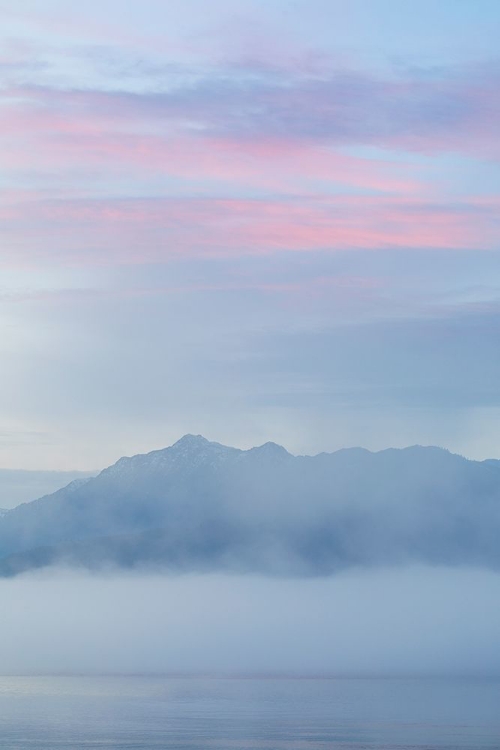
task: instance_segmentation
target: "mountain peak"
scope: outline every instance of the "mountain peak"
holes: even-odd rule
[[[177,441],[171,446],[172,448],[177,447],[181,448],[200,447],[208,445],[211,442],[201,435],[186,434]]]
[[[272,441],[269,441],[257,447],[260,451],[273,452],[288,453],[284,447]]]
[[[161,457],[170,458],[176,461],[187,461],[193,466],[204,463],[222,460],[227,457],[241,452],[237,449],[226,446],[214,441],[210,441],[201,435],[186,434],[170,447],[159,452]]]
[[[272,459],[277,458],[284,458],[290,456],[288,452],[284,447],[279,445],[276,443],[269,441],[260,446],[250,449],[249,453],[265,457]]]

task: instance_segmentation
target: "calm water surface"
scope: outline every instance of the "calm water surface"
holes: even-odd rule
[[[387,750],[431,749],[436,748],[480,750],[484,748],[500,749],[500,680],[393,679],[210,679],[146,677],[9,677],[0,679],[0,747],[9,750],[78,750],[84,748],[142,750],[158,748],[241,750],[318,750],[326,748],[353,750],[380,748]]]

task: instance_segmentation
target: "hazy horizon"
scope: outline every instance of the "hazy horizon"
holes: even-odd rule
[[[398,570],[348,571],[332,578],[312,580],[270,579],[252,575],[179,575],[105,573],[96,576],[62,569],[50,573],[28,574],[11,581],[0,581],[0,590],[5,606],[0,655],[3,674],[139,674],[186,674],[241,675],[392,676],[500,676],[500,607],[497,596],[500,574],[466,568],[411,566]]]

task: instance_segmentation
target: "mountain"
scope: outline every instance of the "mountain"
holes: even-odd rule
[[[325,575],[350,566],[395,565],[416,562],[453,565],[470,564],[498,568],[500,564],[500,461],[475,462],[438,448],[416,446],[400,450],[390,449],[375,453],[357,447],[315,456],[294,456],[273,442],[245,451],[210,442],[200,436],[187,435],[169,448],[122,459],[95,477],[77,480],[61,490],[17,507],[0,517],[0,575],[13,575],[24,570],[54,564],[81,565],[88,568],[153,566],[174,570],[239,570],[284,575]]]
[[[24,502],[28,502],[46,494],[52,493],[65,486],[74,479],[95,476],[96,472],[60,471],[48,471],[0,469],[0,506],[10,509]]]

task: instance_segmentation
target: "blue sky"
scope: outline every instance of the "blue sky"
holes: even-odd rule
[[[418,443],[435,444],[478,458],[500,455],[499,417],[500,183],[500,63],[498,52],[500,5],[489,2],[248,2],[187,2],[178,7],[162,2],[17,2],[0,2],[2,24],[0,54],[0,399],[0,466],[20,468],[95,469],[125,455],[162,447],[188,431],[244,447],[273,439],[297,453],[360,445],[373,449]]]

